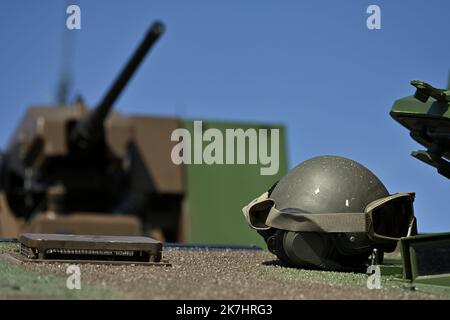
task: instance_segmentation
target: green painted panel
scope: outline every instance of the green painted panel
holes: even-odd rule
[[[418,283],[443,286],[450,286],[450,261],[448,253],[450,252],[450,233],[438,233],[434,234],[424,234],[402,238],[400,241],[404,271],[403,278],[406,280],[413,281],[414,284]]]
[[[279,129],[279,170],[277,175],[260,175],[260,168],[268,166],[260,164],[258,159],[258,164],[248,164],[248,153],[247,154],[245,164],[226,164],[222,165],[214,164],[185,164],[187,199],[187,214],[188,220],[187,241],[194,243],[256,244],[265,247],[264,241],[256,232],[248,227],[241,211],[242,207],[268,189],[287,172],[287,162],[284,126],[243,123],[239,123],[208,121],[203,123],[203,133],[209,128],[215,128],[222,132],[224,139],[224,147],[226,138],[225,130],[241,128],[245,131],[250,128],[259,129]],[[191,134],[193,145],[194,137],[194,121],[184,121],[183,125]],[[203,142],[203,148],[211,142]],[[223,150],[224,158],[226,157],[226,150]],[[191,146],[192,153],[195,147]],[[248,143],[246,149],[248,151]]]
[[[421,102],[412,96],[407,97],[402,99],[397,100],[394,104],[392,108],[391,113],[394,117],[404,115],[406,114],[411,116],[424,115],[440,117],[446,118],[450,118],[450,113],[449,102],[437,101],[433,98],[429,98],[427,102]]]
[[[450,274],[444,274],[442,275],[421,276],[417,277],[414,281],[414,284],[425,284],[437,286],[450,287]]]

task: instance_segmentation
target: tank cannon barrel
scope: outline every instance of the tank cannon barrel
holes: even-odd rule
[[[154,43],[157,41],[164,31],[165,27],[161,22],[156,22],[151,25],[143,40],[110,88],[97,107],[90,112],[84,117],[80,119],[72,132],[70,136],[71,141],[81,148],[85,149],[99,138],[103,133],[103,124],[113,105]]]

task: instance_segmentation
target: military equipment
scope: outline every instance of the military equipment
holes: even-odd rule
[[[136,235],[156,230],[162,238],[172,241],[177,240],[182,198],[184,194],[181,167],[173,164],[170,160],[171,143],[169,139],[171,132],[181,125],[177,119],[136,116],[125,117],[112,111],[112,107],[150,48],[154,45],[164,31],[163,23],[156,22],[150,28],[139,46],[96,108],[89,111],[81,100],[70,107],[34,107],[29,109],[12,138],[2,158],[1,169],[1,193],[0,236],[17,236],[21,231],[90,234]]]
[[[357,162],[337,156],[322,156],[307,160],[293,169],[267,192],[244,208],[243,211],[249,225],[260,233],[267,243],[268,249],[279,257],[279,259],[289,265],[299,267],[316,267],[329,270],[360,270],[375,248],[381,253],[394,251],[398,240],[403,237],[415,232],[415,221],[413,207],[414,193],[389,194],[382,182],[369,170]]]
[[[411,152],[412,156],[436,168],[439,173],[450,179],[450,89],[437,89],[426,82],[414,79],[411,83],[416,89],[414,95],[397,100],[392,107],[390,114],[393,118],[410,131],[410,137],[428,149]],[[415,286],[426,285],[450,286],[450,233],[438,233],[436,234],[423,234],[401,238],[400,243],[400,248],[403,270],[403,279],[411,283]]]
[[[428,149],[422,150],[412,152],[412,156],[436,168],[439,173],[450,179],[450,89],[438,89],[423,81],[414,80],[410,82],[416,89],[414,96],[410,96],[396,101],[393,106],[390,114],[393,118],[410,131],[410,136],[416,141]]]
[[[224,133],[229,129],[279,129],[279,174],[266,176],[260,174],[261,163],[227,166],[218,164],[204,165],[176,165],[172,162],[171,153],[176,142],[171,141],[171,135],[176,129],[185,128],[194,136],[195,132],[192,120],[168,117],[125,115],[112,110],[115,102],[149,49],[163,33],[164,27],[160,22],[151,27],[143,41],[96,108],[88,109],[81,99],[68,106],[33,107],[28,110],[17,128],[0,160],[0,237],[17,237],[23,232],[134,236],[147,235],[169,242],[254,244],[264,245],[263,241],[255,235],[248,232],[240,214],[242,203],[264,185],[269,186],[287,172],[287,166],[284,128],[280,125],[226,121],[203,121],[204,128],[214,128]]]
[[[162,243],[151,238],[147,237],[117,236],[73,235],[61,234],[49,234],[25,233],[20,236],[20,255],[13,255],[22,261],[35,262],[48,262],[93,263],[124,264],[128,263],[133,264],[144,264],[151,265],[161,262],[162,254]]]
[[[450,233],[439,233],[435,234],[427,234],[414,236],[400,239],[400,247],[402,256],[403,272],[403,279],[411,282],[415,284],[424,284],[444,286],[450,286]]]

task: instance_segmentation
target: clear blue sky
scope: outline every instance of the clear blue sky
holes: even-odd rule
[[[416,191],[416,212],[421,232],[450,231],[450,181],[436,173],[434,169],[411,157],[410,152],[421,147],[408,137],[408,132],[387,115],[395,99],[414,93],[409,81],[413,79],[423,79],[439,87],[446,87],[450,63],[450,1],[268,1],[231,0],[223,1],[71,1],[80,6],[82,14],[82,30],[75,31],[74,82],[72,94],[81,93],[89,105],[95,105],[140,39],[152,20],[161,19],[167,25],[167,31],[116,104],[123,113],[150,113],[160,115],[176,115],[193,119],[241,120],[283,123],[287,126],[290,167],[310,157],[325,154],[334,154],[351,158],[370,168],[385,184],[391,193],[402,191]],[[18,120],[30,104],[53,104],[61,62],[61,45],[65,24],[65,1],[22,1],[0,0],[0,98],[0,148],[4,148]],[[371,4],[380,5],[382,14],[382,30],[371,31],[366,28],[366,7]]]

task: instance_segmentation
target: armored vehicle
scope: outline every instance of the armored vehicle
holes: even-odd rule
[[[171,141],[171,134],[179,127],[194,133],[193,121],[172,117],[125,115],[112,109],[114,104],[148,52],[164,32],[165,28],[161,22],[156,22],[149,29],[141,43],[97,106],[90,110],[80,98],[71,105],[35,106],[28,109],[1,157],[0,172],[0,237],[16,238],[23,232],[129,236],[148,235],[163,241],[182,242],[257,244],[262,241],[248,234],[239,211],[244,200],[263,186],[270,185],[286,172],[286,162],[283,127],[275,126],[280,129],[280,166],[278,175],[260,176],[258,165],[225,166],[221,165],[175,165],[171,158],[171,152],[176,143]],[[204,127],[213,127],[223,132],[228,128],[271,128],[264,124],[203,121]]]
[[[397,100],[394,104],[390,113],[393,118],[410,131],[410,136],[416,141],[427,149],[412,152],[412,156],[436,168],[439,173],[450,179],[450,86],[446,89],[438,89],[423,81],[414,80],[410,82],[416,89],[415,95]]]

